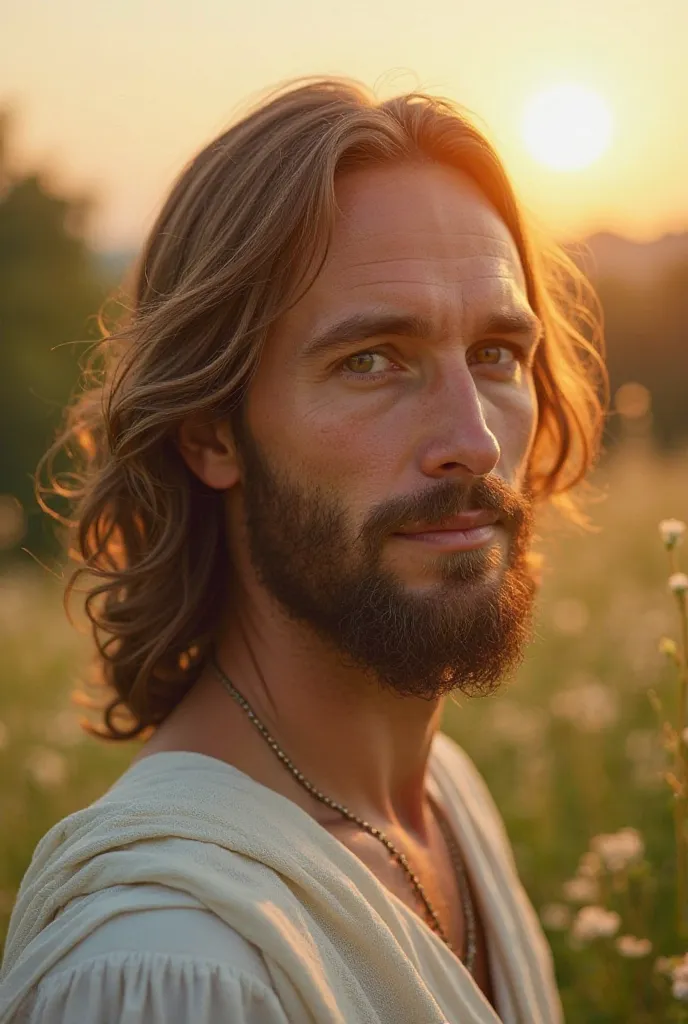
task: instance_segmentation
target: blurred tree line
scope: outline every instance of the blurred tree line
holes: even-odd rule
[[[0,494],[6,497],[0,508],[0,549],[14,547],[18,532],[12,518],[23,508],[22,544],[39,556],[52,547],[53,526],[34,501],[32,476],[38,460],[55,433],[64,406],[78,380],[78,360],[98,335],[95,317],[111,283],[106,280],[84,238],[93,206],[88,198],[56,195],[46,174],[16,170],[11,149],[12,113],[0,110]],[[21,504],[10,504],[9,495]]]
[[[106,262],[90,249],[85,238],[93,204],[86,198],[56,194],[44,172],[19,170],[13,164],[10,142],[11,114],[0,112],[0,558],[3,548],[17,551],[19,542],[39,557],[55,551],[54,526],[36,505],[33,495],[33,473],[60,420],[61,411],[79,379],[78,361],[99,335],[96,316],[107,294],[118,282],[103,269]],[[641,290],[622,279],[608,277],[594,282],[604,308],[612,396],[627,382],[637,382],[650,391],[652,409],[649,421],[655,442],[662,447],[675,446],[688,440],[688,260],[670,267],[652,286]],[[610,417],[606,444],[613,444],[619,433],[620,416]],[[11,526],[21,509],[21,530]]]
[[[604,311],[607,362],[613,397],[628,382],[637,382],[647,389],[651,402],[648,421],[653,439],[658,447],[665,449],[677,447],[688,440],[688,257],[665,268],[651,284],[640,287],[616,277],[606,276],[593,281]],[[613,443],[621,435],[622,423],[613,414],[608,423],[607,443]],[[623,412],[622,402],[617,402],[617,411]]]

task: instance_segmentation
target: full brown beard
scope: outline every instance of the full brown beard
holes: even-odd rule
[[[469,487],[447,480],[420,495],[391,499],[375,509],[356,533],[349,526],[346,505],[316,488],[308,488],[271,468],[245,424],[240,424],[239,446],[245,472],[243,487],[250,558],[258,578],[291,619],[307,626],[340,656],[342,663],[363,669],[376,683],[400,695],[435,699],[457,688],[468,694],[488,694],[519,665],[532,634],[532,614],[536,587],[527,558],[533,529],[533,501],[529,491],[516,492],[498,478],[479,478]],[[470,551],[432,554],[424,566],[437,580],[421,592],[412,589],[382,564],[383,553],[392,533],[411,522],[434,522],[470,508],[491,509],[499,514],[507,545],[495,544]]]

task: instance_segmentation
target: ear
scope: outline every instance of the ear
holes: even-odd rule
[[[200,480],[213,489],[224,490],[231,488],[241,478],[240,465],[232,429],[228,419],[217,420],[212,423],[201,417],[192,416],[185,419],[178,429],[176,443],[179,451],[187,466]]]

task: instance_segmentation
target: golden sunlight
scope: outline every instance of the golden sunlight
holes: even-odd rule
[[[577,170],[588,166],[597,160],[608,147],[611,138],[612,118],[606,102],[595,92],[583,86],[573,83],[563,83],[538,92],[528,103],[525,110],[522,125],[523,138],[530,153],[538,162],[556,170]]]

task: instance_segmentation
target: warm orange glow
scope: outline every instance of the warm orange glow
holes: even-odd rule
[[[566,83],[553,86],[535,95],[527,105],[523,120],[523,137],[529,152],[539,162],[555,170],[577,170],[588,166],[595,162],[609,146],[612,132],[612,118],[608,107],[603,99],[593,91],[573,83]]]
[[[28,0],[13,5],[13,17],[3,27],[3,58],[0,64],[0,97],[17,109],[13,147],[26,166],[51,166],[56,187],[93,192],[97,202],[92,228],[93,243],[104,249],[139,247],[174,179],[193,154],[270,87],[294,76],[327,73],[354,75],[386,96],[415,89],[449,97],[472,111],[506,163],[520,198],[560,239],[573,239],[606,229],[642,241],[687,228],[688,149],[682,129],[687,83],[685,37],[686,0],[665,0],[660,18],[656,4],[611,0],[579,0],[574,4],[461,4],[436,0],[430,24],[426,7],[403,0],[343,5],[277,0],[239,6],[215,0],[193,3],[159,5],[123,0],[116,5],[70,0],[68,24],[61,5]],[[577,83],[568,96],[555,92],[563,83]],[[92,59],[95,52],[99,74],[94,81]]]

